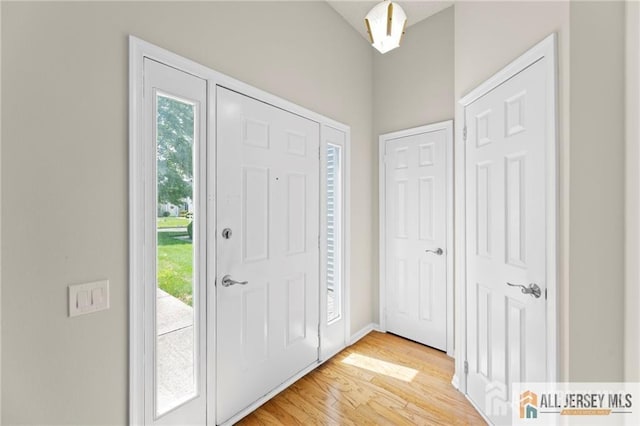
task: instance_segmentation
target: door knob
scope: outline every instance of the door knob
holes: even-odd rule
[[[236,281],[232,279],[230,275],[226,275],[222,278],[221,283],[223,287],[229,287],[233,285],[247,285],[249,281]]]
[[[518,284],[513,284],[508,282],[506,283],[508,286],[517,287],[521,287],[521,292],[524,294],[530,294],[536,298],[539,298],[541,295],[541,291],[540,287],[536,284],[534,283],[530,283],[528,287]]]
[[[444,252],[442,248],[438,248],[435,250],[425,250],[426,253],[433,253],[439,256],[443,254]]]

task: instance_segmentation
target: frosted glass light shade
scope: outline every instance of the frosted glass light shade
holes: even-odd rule
[[[373,47],[383,54],[395,48],[399,47],[402,36],[404,32],[407,18],[405,13],[401,7],[396,3],[389,1],[383,1],[372,8],[366,16],[365,21],[371,42]]]

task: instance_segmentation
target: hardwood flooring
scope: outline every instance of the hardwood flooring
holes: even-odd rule
[[[238,424],[247,426],[254,425],[475,425],[486,425],[484,421],[462,394],[453,388],[450,383],[454,370],[453,360],[441,352],[390,334],[372,332],[354,345],[346,349],[298,381],[242,420]]]

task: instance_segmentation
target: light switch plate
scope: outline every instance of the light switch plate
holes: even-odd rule
[[[69,299],[69,316],[72,317],[108,309],[109,307],[109,280],[73,285],[69,285],[68,291]]]

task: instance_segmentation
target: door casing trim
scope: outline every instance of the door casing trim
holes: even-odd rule
[[[326,124],[322,124],[320,140],[320,212],[321,216],[320,220],[321,230],[326,227],[326,183],[323,178],[327,175],[327,163],[325,155],[328,144],[333,144],[341,147],[343,153],[342,170],[342,227],[341,256],[342,316],[336,323],[343,322],[342,332],[344,336],[343,343],[339,348],[328,349],[329,345],[325,337],[331,333],[330,329],[331,325],[326,320],[326,311],[323,307],[328,308],[327,304],[321,302],[320,317],[320,333],[319,360],[323,362],[334,356],[350,344],[351,331],[350,316],[350,307],[351,299],[350,288],[347,284],[350,280],[350,266],[351,258],[350,254],[351,246],[350,234],[351,202],[351,158],[350,129],[345,130]],[[327,264],[326,234],[320,232],[320,298],[326,299],[327,284],[326,279],[326,270],[321,266]],[[329,134],[333,131],[344,133],[344,140],[340,142],[330,139]]]
[[[316,122],[322,127],[328,125],[346,134],[345,148],[348,153],[351,144],[349,126],[228,76],[172,52],[130,35],[129,40],[129,285],[129,424],[134,425],[144,425],[144,397],[145,393],[144,372],[144,287],[133,284],[143,282],[142,241],[141,233],[144,221],[142,201],[144,171],[143,162],[144,156],[140,146],[143,139],[143,96],[143,62],[146,57],[207,81],[207,144],[215,147],[216,88],[221,86]],[[207,287],[207,318],[216,318],[216,242],[215,238],[216,210],[216,173],[207,173],[207,198],[206,202],[207,242]],[[216,346],[215,323],[211,322],[207,328],[207,424],[214,425],[216,417]],[[344,307],[346,340],[350,338],[350,308],[349,304],[350,286],[349,252],[350,244],[350,218],[346,217],[344,230],[345,248],[345,303]],[[216,149],[207,149],[207,165],[216,165]],[[345,179],[349,179],[349,164],[345,164]],[[314,363],[308,370],[310,371],[321,363]],[[346,192],[350,186],[346,181]],[[319,301],[326,303],[326,298]]]
[[[545,187],[547,228],[546,247],[547,312],[546,316],[547,372],[546,381],[556,382],[559,376],[558,331],[558,274],[557,265],[558,223],[557,178],[558,172],[557,151],[558,147],[557,98],[557,35],[554,33],[548,36],[459,100],[456,109],[455,168],[457,172],[455,176],[455,224],[456,228],[455,255],[456,289],[455,300],[455,344],[457,356],[455,360],[455,373],[452,383],[465,394],[467,393],[467,379],[464,369],[464,364],[467,358],[466,295],[466,171],[466,156],[464,135],[465,121],[465,108],[472,103],[533,64],[544,58],[546,62],[547,90],[546,99],[547,115],[545,123],[548,123],[546,142],[547,179]]]
[[[446,156],[445,172],[446,176],[445,190],[446,194],[446,233],[447,255],[446,265],[447,287],[446,293],[447,297],[446,334],[446,352],[450,357],[454,357],[454,237],[453,175],[454,158],[453,153],[453,120],[448,120],[431,124],[379,135],[379,237],[380,241],[379,254],[379,318],[380,330],[387,332],[386,323],[386,251],[387,247],[386,236],[386,173],[385,160],[386,144],[394,139],[441,130],[445,130],[447,139],[445,142]]]

